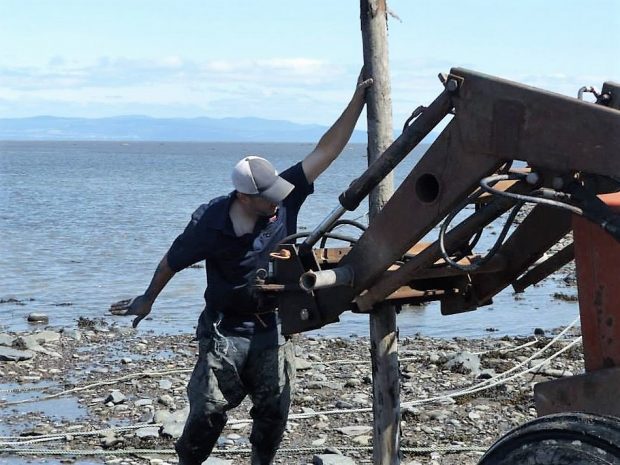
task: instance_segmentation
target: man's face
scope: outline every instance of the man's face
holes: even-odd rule
[[[267,217],[271,217],[276,214],[278,204],[271,201],[263,198],[259,196],[252,196],[247,198],[249,199],[249,204],[248,204],[253,211],[260,216]]]

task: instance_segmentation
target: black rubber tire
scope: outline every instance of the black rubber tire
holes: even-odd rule
[[[564,413],[541,417],[511,431],[495,443],[479,461],[478,465],[620,465],[620,418],[581,413]]]

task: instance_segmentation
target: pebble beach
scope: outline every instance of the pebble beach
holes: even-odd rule
[[[186,385],[197,356],[198,346],[192,335],[156,335],[107,321],[81,318],[73,328],[33,327],[32,332],[0,332],[0,463],[13,464],[37,463],[151,465],[177,464],[172,445],[182,430],[187,412]],[[538,331],[530,336],[474,339],[458,338],[442,339],[419,336],[400,338],[399,342],[402,464],[475,465],[486,449],[509,430],[535,418],[533,384],[583,372],[583,358],[578,328],[568,327],[563,330]],[[282,464],[372,464],[372,377],[370,343],[367,338],[318,338],[295,335],[297,374],[294,398],[286,433],[275,463]],[[250,405],[248,399],[230,414],[228,423],[208,465],[249,463]]]

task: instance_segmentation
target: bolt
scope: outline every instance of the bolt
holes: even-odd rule
[[[300,310],[300,319],[303,321],[307,321],[309,318],[310,317],[308,309],[304,308]]]
[[[539,183],[540,179],[540,177],[537,172],[532,172],[526,175],[526,182],[531,185],[535,185]]]
[[[447,91],[451,92],[455,92],[458,88],[458,82],[454,79],[449,79],[446,83],[446,87]]]

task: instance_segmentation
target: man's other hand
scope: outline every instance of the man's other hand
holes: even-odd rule
[[[140,321],[146,317],[151,312],[152,302],[143,295],[131,299],[121,300],[111,305],[109,312],[114,315],[119,315],[123,316],[132,315],[136,315],[136,317],[133,321],[132,325],[135,329]]]

